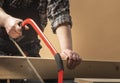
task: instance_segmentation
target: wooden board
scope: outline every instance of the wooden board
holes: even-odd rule
[[[105,61],[83,60],[82,62],[76,69],[72,70],[67,69],[65,65],[66,63],[65,59],[64,61],[64,66],[65,68],[64,73],[65,71],[64,77],[65,79],[82,78],[120,78],[120,62],[118,61]],[[25,78],[30,79],[34,78],[32,79],[37,79],[37,78],[33,71],[27,62],[25,58],[21,57],[0,56],[0,79],[23,79]],[[30,57],[29,59],[34,66],[37,70],[41,76],[42,78],[47,79],[56,79],[57,77],[57,69],[56,64],[54,60],[55,59],[43,59],[34,57]]]
[[[21,57],[11,57],[3,56],[1,57],[0,58],[0,79],[7,79],[5,78],[10,79],[18,79],[29,78],[33,78],[34,76],[34,79],[36,75],[34,74],[30,67],[25,58]]]
[[[120,79],[114,79],[104,78],[100,79],[102,78],[77,78],[73,81],[75,81],[75,83],[120,83]]]

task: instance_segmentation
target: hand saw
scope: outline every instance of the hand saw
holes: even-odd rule
[[[34,21],[35,20],[30,19],[32,18],[29,18],[25,19],[22,23],[21,21],[20,26],[24,27],[24,26],[29,24],[30,25],[31,25],[34,30],[35,30],[38,35],[43,41],[45,44],[49,49],[54,56],[55,60],[57,64],[58,70],[58,83],[63,83],[63,82],[64,68],[62,60],[60,55],[56,50],[51,43],[43,33],[38,26]],[[19,50],[22,54],[25,58],[26,57],[27,60],[29,64],[34,71],[38,78],[43,82],[43,81],[38,73],[34,67],[25,55],[21,50],[14,40],[12,38],[12,40],[16,46],[17,46]]]

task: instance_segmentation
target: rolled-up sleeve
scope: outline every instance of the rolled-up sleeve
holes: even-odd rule
[[[47,11],[48,17],[51,23],[53,32],[55,33],[56,30],[58,26],[63,25],[61,24],[66,24],[70,25],[71,28],[72,24],[70,13],[69,4],[69,0],[48,0],[48,4]]]

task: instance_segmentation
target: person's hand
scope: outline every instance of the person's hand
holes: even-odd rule
[[[80,55],[73,51],[68,49],[67,49],[63,51],[62,51],[60,55],[61,55],[62,59],[66,59],[67,60],[67,64],[66,64],[69,69],[74,69],[75,68],[80,64],[81,60]]]
[[[7,33],[10,37],[15,39],[20,37],[21,35],[22,37],[22,27],[17,23],[22,22],[22,19],[12,17],[8,17],[5,21],[5,26],[4,26],[6,30]],[[28,29],[28,27],[25,28]]]

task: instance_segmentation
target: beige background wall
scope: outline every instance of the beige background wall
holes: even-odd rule
[[[120,0],[70,0],[70,7],[73,23],[72,33],[73,39],[73,46],[74,50],[80,54],[83,59],[93,59],[116,60],[120,60]],[[59,45],[57,40],[56,35],[53,35],[49,27],[50,27],[50,23],[49,23],[45,31],[45,33],[49,39],[53,44],[58,51],[60,52],[60,50]],[[42,57],[52,57],[52,56],[48,49],[43,44],[43,48],[40,52]]]

